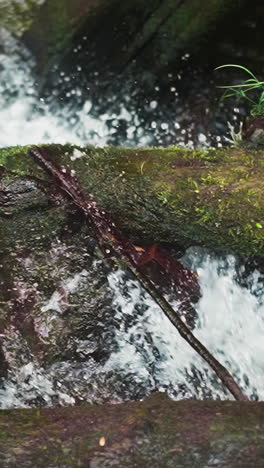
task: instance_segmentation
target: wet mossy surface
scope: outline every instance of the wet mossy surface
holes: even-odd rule
[[[60,192],[55,181],[42,170],[28,153],[29,147],[0,149],[1,182],[0,207],[0,327],[3,340],[1,347],[4,365],[0,369],[1,384],[5,389],[7,370],[15,386],[17,399],[27,405],[61,404],[67,401],[108,401],[111,394],[115,400],[143,397],[156,387],[149,381],[137,384],[122,369],[117,375],[111,371],[101,372],[104,363],[117,348],[116,332],[120,326],[120,316],[108,278],[118,270],[121,265],[100,253],[93,228],[69,198]],[[191,245],[201,245],[214,250],[217,246],[226,252],[263,256],[262,201],[262,153],[235,149],[195,151],[174,147],[165,149],[157,148],[114,148],[74,147],[70,145],[48,145],[43,148],[58,165],[74,170],[83,190],[92,194],[99,206],[110,214],[117,224],[132,241],[143,247],[156,242],[181,251]],[[22,398],[21,389],[28,388],[27,375],[21,377],[21,367],[33,366],[32,374],[37,373],[34,362],[38,362],[42,379],[48,378],[50,393],[45,401],[42,394],[32,397],[25,390]],[[143,306],[137,304],[125,326],[140,320]],[[124,270],[118,280],[122,296],[126,297],[125,274]],[[234,229],[241,229],[241,236],[233,236]],[[254,209],[258,214],[253,223]],[[224,200],[223,209],[219,197]],[[249,197],[252,186],[256,187]]]
[[[42,371],[51,378],[53,366],[57,366],[56,380],[61,385],[47,397],[24,395],[24,404],[39,406],[50,404],[80,403],[84,401],[109,402],[109,395],[122,393],[124,385],[123,375],[96,374],[97,365],[102,365],[115,348],[114,330],[118,324],[107,279],[110,268],[98,253],[92,231],[82,215],[67,198],[59,196],[55,183],[28,155],[28,146],[0,150],[1,181],[0,302],[0,323],[3,339],[1,358],[9,357],[0,369],[1,385],[7,374],[21,390],[15,375],[32,357]],[[75,170],[83,188],[94,195],[100,206],[108,211],[131,238],[145,244],[157,241],[186,246],[196,243],[210,247],[218,246],[225,250],[262,256],[262,226],[243,231],[243,226],[262,222],[262,191],[263,153],[253,150],[237,149],[194,151],[178,148],[102,148],[50,145],[45,148],[58,164]],[[132,467],[189,466],[202,467],[215,465],[234,468],[243,463],[248,467],[260,467],[263,459],[263,403],[203,402],[193,401],[173,402],[160,395],[154,395],[145,401],[116,405],[0,411],[0,464],[4,467],[50,466],[58,467],[85,466],[100,467],[117,466]],[[230,226],[237,229],[238,224],[242,230],[240,236],[230,235]],[[89,372],[89,380],[84,379],[82,366],[84,360]],[[80,282],[76,291],[67,286],[73,279]],[[136,398],[141,398],[149,392],[138,387]],[[202,222],[197,208],[204,208]]]
[[[230,148],[219,150],[190,150],[174,147],[164,149],[156,148],[96,148],[90,147],[78,148],[77,159],[74,155],[77,148],[70,146],[50,145],[45,148],[58,163],[75,170],[81,185],[88,193],[92,193],[99,205],[110,213],[121,228],[135,241],[167,243],[180,245],[184,248],[194,245],[220,249],[243,255],[252,255],[262,257],[264,253],[264,227],[263,188],[264,152],[252,149]],[[37,187],[30,197],[31,210],[35,210],[39,202],[41,216],[49,217],[54,209],[56,214],[63,210],[52,202],[45,201],[43,191],[47,193],[55,189],[55,182],[50,179],[27,154],[28,148],[15,148],[0,150],[0,162],[3,167],[2,181],[6,180],[10,184],[26,182],[27,178]],[[26,215],[27,211],[20,202],[18,210]],[[14,221],[4,219],[1,223],[6,226]],[[46,224],[52,226],[52,221],[48,220]],[[21,213],[17,212],[18,220]],[[38,201],[33,201],[35,195]]]
[[[214,466],[234,468],[245,466],[249,468],[262,467],[264,454],[263,433],[264,407],[263,403],[253,403],[184,401],[174,402],[157,393],[141,402],[131,402],[123,404],[98,406],[88,405],[74,407],[50,409],[10,410],[0,412],[0,453],[1,467],[12,467],[15,463],[22,467],[33,466],[75,467],[79,466],[106,467],[115,466],[128,467],[197,467]]]

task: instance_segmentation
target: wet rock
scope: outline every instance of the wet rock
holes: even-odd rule
[[[244,131],[244,135],[245,141],[249,141],[250,142],[256,147],[263,147],[264,143],[264,118],[262,117],[256,117],[248,120],[245,125]]]
[[[122,311],[115,301],[114,294],[109,285],[109,275],[116,271],[120,277],[118,281],[123,295],[130,300],[130,293],[127,289],[127,273],[117,269],[117,265],[99,252],[93,230],[79,211],[65,196],[60,196],[55,186],[45,179],[43,172],[33,171],[32,161],[28,160],[30,172],[27,176],[8,170],[2,170],[0,203],[1,207],[0,218],[1,239],[0,244],[0,299],[1,337],[0,401],[1,407],[20,406],[47,406],[87,402],[118,401],[131,398],[141,398],[155,388],[155,379],[151,376],[153,363],[149,358],[153,351],[153,359],[160,359],[150,334],[145,330],[147,341],[136,345],[150,370],[139,379],[133,372],[121,365],[116,367],[107,362],[120,349],[116,339],[121,326],[126,330],[137,326],[145,307],[140,299],[131,310],[131,316],[122,318]],[[20,169],[24,172],[22,157]],[[13,164],[9,153],[9,164]]]

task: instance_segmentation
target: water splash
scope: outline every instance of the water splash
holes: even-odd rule
[[[264,330],[263,275],[256,271],[247,278],[247,287],[239,285],[237,260],[231,256],[221,259],[205,254],[200,250],[190,249],[185,260],[192,268],[198,269],[202,293],[202,297],[197,307],[199,319],[194,332],[198,339],[205,344],[215,357],[229,369],[245,392],[252,398],[264,399],[264,393],[262,384],[264,373],[264,347],[263,336]],[[129,293],[127,297],[120,295],[120,280],[122,283],[122,274],[110,276],[111,286],[115,293],[122,326],[118,335],[120,351],[110,359],[112,367],[118,367],[122,361],[124,368],[132,369],[139,379],[141,369],[144,380],[146,371],[160,390],[167,391],[176,398],[190,397],[203,398],[207,397],[226,398],[227,396],[220,383],[209,368],[182,338],[157,306],[140,288],[132,279],[128,286]],[[136,310],[144,303],[145,314],[136,319]],[[133,321],[133,325],[126,329],[126,323],[128,316]]]
[[[39,99],[34,81],[32,77],[30,69],[21,69],[21,62],[17,63],[16,59],[4,55],[0,55],[0,60],[3,68],[1,72],[0,91],[0,146],[36,144],[52,142],[57,143],[63,143],[70,142],[74,144],[82,144],[87,143],[105,145],[107,130],[105,129],[104,122],[89,116],[84,107],[83,112],[79,112],[79,118],[78,123],[74,125],[72,121],[73,117],[70,111],[67,107],[57,108],[55,114],[43,100]]]
[[[0,146],[6,146],[49,143],[63,143],[70,142],[77,145],[90,144],[100,146],[108,144],[122,144],[128,146],[171,145],[207,147],[213,145],[221,147],[225,140],[222,135],[213,136],[210,132],[210,103],[207,90],[203,96],[200,91],[206,86],[200,86],[195,94],[197,101],[194,106],[194,95],[186,99],[185,91],[179,92],[171,85],[164,103],[162,91],[158,86],[153,89],[153,95],[139,99],[139,86],[133,82],[115,90],[108,95],[103,93],[95,101],[89,88],[81,89],[77,78],[73,79],[62,71],[57,71],[57,89],[51,89],[49,94],[41,95],[39,90],[41,86],[38,79],[34,74],[35,65],[32,57],[26,49],[5,31],[0,29],[0,39],[2,46],[0,57]],[[218,116],[215,125],[215,133],[224,133],[225,129]],[[77,67],[80,78],[81,83],[81,68]],[[179,75],[175,75],[175,81],[180,80]],[[174,78],[169,74],[168,81]],[[202,119],[200,113],[204,113]]]
[[[0,37],[4,42],[4,50],[0,55],[0,146],[5,147],[19,145],[53,143],[65,143],[69,142],[80,145],[90,144],[98,146],[105,146],[112,132],[107,125],[107,121],[116,119],[117,125],[120,120],[125,120],[128,124],[127,132],[131,139],[134,133],[131,115],[124,104],[118,113],[105,113],[96,118],[91,115],[92,104],[88,96],[82,96],[82,92],[75,83],[71,90],[72,104],[66,104],[55,99],[56,92],[48,98],[40,98],[38,91],[38,82],[34,75],[34,62],[27,50],[23,48],[11,37],[4,31],[0,30]],[[140,141],[142,145],[150,144],[150,139],[144,136],[143,131]],[[81,106],[74,105],[75,100],[81,97],[82,102]]]

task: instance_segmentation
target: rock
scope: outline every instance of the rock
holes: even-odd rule
[[[246,141],[248,141],[257,147],[257,146],[262,147],[263,147],[264,143],[264,118],[262,117],[256,117],[249,119],[246,123],[244,133],[244,137]]]
[[[166,148],[78,148],[83,156],[75,159],[73,146],[50,145],[47,149],[59,163],[75,171],[83,188],[94,196],[100,207],[106,210],[129,236],[133,242],[158,243],[165,243],[184,248],[194,245],[227,250],[236,254],[262,257],[264,253],[263,248],[263,189],[262,185],[263,159],[263,151],[247,148],[206,149],[188,150],[176,147]],[[9,205],[3,201],[0,207],[6,227],[15,236],[19,225],[14,230],[14,215],[28,203],[39,207],[41,216],[52,215],[52,210],[56,210],[53,221],[42,222],[43,230],[42,234],[45,238],[45,225],[50,226],[49,236],[53,229],[55,233],[65,221],[65,202],[59,200],[54,183],[31,160],[27,154],[27,148],[13,148],[0,150],[0,161],[7,172],[5,177],[12,190],[19,195],[19,186],[26,187],[23,202]],[[24,223],[19,235],[30,239],[29,224]],[[29,189],[32,182],[26,177],[34,175],[35,187],[33,192]],[[53,208],[45,213],[44,206]],[[27,216],[29,210],[25,209],[23,216]],[[24,183],[19,177],[23,173]],[[9,242],[7,234],[4,242]]]

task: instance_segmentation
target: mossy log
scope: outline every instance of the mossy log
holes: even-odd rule
[[[160,243],[179,245],[184,248],[194,245],[223,250],[243,255],[264,257],[264,152],[255,150],[230,148],[224,149],[189,150],[175,147],[165,149],[157,148],[96,148],[92,147],[78,148],[68,145],[48,145],[47,149],[57,162],[74,170],[84,189],[93,194],[98,204],[108,212],[133,241],[145,244]],[[0,224],[2,228],[1,243],[10,243],[13,236],[32,237],[26,221],[31,210],[35,213],[39,210],[43,219],[41,224],[47,236],[51,236],[65,220],[66,206],[58,207],[59,202],[48,204],[48,199],[53,197],[54,184],[34,162],[27,153],[29,147],[15,147],[0,150],[2,196],[0,200]],[[57,214],[54,219],[52,212],[55,206]],[[22,231],[18,228],[25,219]]]
[[[198,468],[208,466],[236,468],[242,466],[249,468],[263,467],[264,451],[263,443],[264,417],[264,403],[207,402],[191,401],[174,402],[169,400],[162,394],[155,394],[141,402],[132,402],[116,405],[83,406],[63,408],[8,410],[0,412],[0,460],[2,468],[17,466],[22,468],[30,466],[43,467],[107,467],[111,466],[147,468],[176,466],[187,467],[194,466]]]

